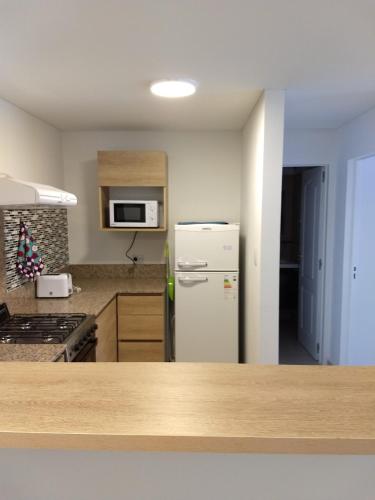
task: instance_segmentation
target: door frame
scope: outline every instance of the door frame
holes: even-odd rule
[[[375,156],[375,152],[350,159],[347,163],[346,191],[345,195],[344,226],[343,264],[342,271],[341,318],[340,345],[340,364],[348,364],[349,339],[350,333],[350,311],[352,288],[352,273],[353,243],[354,220],[355,198],[355,193],[356,187],[358,162],[365,159]]]
[[[323,263],[318,288],[317,318],[316,326],[318,331],[317,340],[320,346],[318,360],[319,364],[323,364],[325,352],[328,348],[326,343],[330,326],[328,323],[328,317],[326,313],[326,290],[328,289],[327,254],[327,231],[328,209],[328,197],[330,181],[330,168],[329,164],[322,164],[289,163],[283,164],[283,168],[308,168],[317,167],[321,168],[325,176],[325,180],[322,184],[320,204],[319,229],[319,255]]]

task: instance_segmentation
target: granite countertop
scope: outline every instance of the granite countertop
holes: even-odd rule
[[[15,292],[9,293],[5,299],[11,314],[23,313],[26,314],[40,313],[44,314],[51,313],[84,313],[98,316],[112,299],[118,294],[143,294],[162,293],[165,289],[165,279],[159,278],[152,279],[142,278],[133,279],[119,278],[105,278],[96,277],[92,278],[78,278],[73,280],[74,284],[83,290],[79,293],[75,293],[68,298],[50,299],[37,299],[34,297],[20,296]]]
[[[132,266],[92,266],[73,266],[77,274],[73,276],[73,283],[83,290],[79,293],[75,293],[68,298],[50,299],[36,299],[34,295],[34,286],[30,284],[0,297],[0,301],[6,302],[11,314],[38,314],[61,313],[84,313],[93,315],[97,317],[117,294],[160,294],[164,292],[166,284],[165,279],[160,277],[163,273],[163,269],[158,266],[139,266],[138,275],[132,276]],[[28,344],[22,345],[10,344],[0,345],[0,361],[54,361],[63,350],[64,346],[48,345],[38,345]],[[146,274],[152,277],[142,277]]]
[[[323,366],[271,366],[213,363],[19,363],[0,364],[0,448],[28,448],[102,450],[258,453],[349,454],[375,454],[375,367]]]
[[[53,344],[48,345],[42,344],[0,344],[0,362],[8,361],[43,362],[52,362],[57,360],[61,356],[65,349],[65,344]]]

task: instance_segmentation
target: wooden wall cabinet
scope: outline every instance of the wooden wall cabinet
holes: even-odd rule
[[[164,303],[165,298],[163,293],[156,295],[121,295],[117,297],[118,319],[118,361],[156,361],[160,362],[165,360]]]
[[[97,181],[99,193],[99,228],[101,231],[124,232],[132,232],[136,231],[149,232],[163,232],[167,231],[168,210],[168,185],[167,156],[165,152],[159,151],[98,151],[98,162]],[[147,193],[148,187],[152,193],[158,192],[158,200],[161,204],[161,218],[159,228],[114,228],[109,227],[109,204],[111,189],[116,188],[127,188],[129,193],[129,188],[140,189]],[[145,197],[140,199],[157,199]]]
[[[116,302],[116,297],[106,307],[100,315],[96,319],[96,323],[98,327],[96,334],[98,341],[96,349],[96,362],[116,362],[118,358],[117,357],[117,325]]]

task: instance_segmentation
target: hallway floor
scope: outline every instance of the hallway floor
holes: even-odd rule
[[[279,336],[279,363],[282,364],[307,365],[317,365],[318,363],[304,348],[299,342],[297,336],[297,326],[298,328],[297,320],[284,319],[280,321]]]

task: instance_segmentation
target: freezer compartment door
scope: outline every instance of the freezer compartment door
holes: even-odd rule
[[[177,226],[175,232],[175,271],[209,271],[213,270],[224,271],[237,271],[239,264],[239,225],[216,226],[200,224],[196,226]]]
[[[176,288],[175,293],[175,355],[176,361],[193,362],[238,362],[238,273],[208,272],[186,273],[176,272],[175,277]]]

